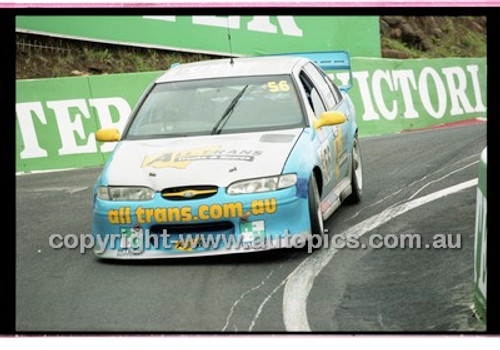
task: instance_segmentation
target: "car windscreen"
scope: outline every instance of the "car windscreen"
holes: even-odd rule
[[[259,76],[198,80],[177,82],[159,83],[154,86],[137,110],[125,135],[124,139],[140,139],[217,134],[247,132],[295,128],[305,126],[305,120],[292,78],[287,75],[273,75],[271,76]]]

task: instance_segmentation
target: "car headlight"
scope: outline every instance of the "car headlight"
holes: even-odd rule
[[[227,189],[227,193],[232,195],[237,194],[243,194],[265,192],[269,191],[273,191],[293,186],[297,183],[297,174],[286,174],[279,176],[269,177],[247,180],[236,182],[230,185]]]
[[[97,193],[98,198],[103,200],[120,201],[134,201],[149,200],[154,197],[154,192],[151,188],[145,187],[99,187]]]

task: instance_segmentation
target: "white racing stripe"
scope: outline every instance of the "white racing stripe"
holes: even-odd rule
[[[283,319],[287,331],[311,331],[308,321],[307,314],[307,299],[315,279],[340,249],[329,248],[318,251],[314,254],[307,258],[288,276],[284,291],[283,300]],[[411,210],[438,199],[477,185],[478,180],[476,178],[403,203],[390,207],[379,213],[363,221],[352,227],[343,233],[346,236],[352,236],[358,238],[394,218]]]

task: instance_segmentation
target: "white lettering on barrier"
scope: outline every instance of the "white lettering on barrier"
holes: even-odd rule
[[[270,16],[254,16],[252,20],[248,22],[247,26],[248,30],[269,33],[278,33],[278,27],[271,23]],[[301,37],[303,37],[303,30],[298,27],[293,17],[291,16],[276,16],[279,25],[282,31],[283,35]]]
[[[175,22],[176,20],[176,16],[143,16],[143,18],[148,19],[164,21],[171,22]]]
[[[278,31],[277,26],[271,23],[270,20],[269,16],[254,16],[252,20],[248,22],[247,26],[248,30],[269,33],[274,33],[274,34],[278,33]]]
[[[47,101],[46,106],[53,110],[62,146],[58,151],[59,155],[90,153],[97,153],[97,148],[94,133],[86,134],[82,118],[90,119],[91,115],[85,99],[73,99],[71,100]],[[16,104],[16,111],[20,134],[23,140],[23,149],[20,154],[21,159],[43,158],[48,156],[48,152],[39,145],[37,130],[40,134],[44,128],[35,128],[34,114],[42,125],[47,125],[48,121],[41,102],[25,102]],[[112,98],[97,98],[88,100],[89,105],[95,108],[99,123],[102,128],[114,127],[123,130],[131,111],[131,107],[126,100],[120,97]],[[100,152],[110,152],[115,147],[115,143],[105,143],[100,146]],[[119,113],[115,122],[111,113],[113,108]],[[81,145],[81,139],[86,143]],[[77,142],[77,135],[80,140]],[[78,110],[75,114],[74,109]]]
[[[479,69],[477,65],[470,65],[466,66],[467,71],[469,72],[471,76],[474,94],[476,105],[474,109],[475,112],[486,112],[486,106],[483,104],[481,94],[481,89],[480,89],[478,73]]]
[[[199,25],[211,26],[223,28],[236,29],[240,29],[240,16],[228,16],[224,17],[210,16],[192,16],[192,23]]]
[[[457,115],[464,114],[464,109],[466,113],[473,113],[474,109],[470,103],[466,95],[467,83],[467,79],[463,70],[460,66],[444,68],[443,67],[442,71],[446,78],[450,96],[451,102],[451,106],[450,115]],[[456,85],[455,76],[458,81]],[[463,107],[463,110],[460,106],[460,103]]]
[[[402,92],[403,100],[405,107],[405,111],[403,117],[407,119],[418,118],[419,116],[418,112],[415,109],[411,92],[410,87],[411,83],[412,88],[416,90],[416,83],[414,74],[412,70],[408,69],[400,70],[393,71],[392,78],[393,78],[394,88],[397,92],[400,86]]]
[[[59,130],[62,146],[58,151],[59,155],[90,153],[95,153],[97,150],[95,137],[93,137],[93,133],[86,135],[83,125],[82,118],[90,119],[91,117],[86,101],[83,99],[70,99],[72,100],[51,101],[47,101],[47,107],[53,110]],[[75,134],[82,140],[87,142],[83,145],[79,145],[76,139]],[[77,109],[80,113],[74,113],[74,121],[72,118],[71,109]]]
[[[353,72],[353,78],[357,81],[362,99],[362,104],[364,107],[364,112],[361,118],[366,121],[375,120],[379,120],[379,116],[375,110],[373,104],[371,97],[370,88],[368,83],[369,73],[368,71],[361,71],[357,72]]]
[[[430,116],[434,118],[439,119],[443,117],[447,107],[447,100],[445,87],[438,73],[433,68],[429,67],[425,67],[421,72],[419,78],[418,86],[419,94],[420,98],[425,109]],[[437,102],[438,105],[437,110],[434,109],[429,92],[429,86],[428,77],[430,77],[433,79],[436,90]]]
[[[347,86],[349,82],[349,77],[350,79],[349,73],[343,72],[345,73],[338,73],[334,74],[332,73],[328,73],[328,75],[332,80],[336,78],[342,83],[339,85]]]
[[[38,142],[38,139],[32,116],[34,114],[42,124],[46,125],[47,121],[43,109],[41,102],[29,102],[25,103],[20,103],[16,104],[16,108],[17,120],[18,120],[20,133],[23,140],[23,149],[20,154],[21,159],[41,158],[49,156],[48,155],[47,151],[41,148]]]
[[[241,16],[192,16],[192,24],[197,25],[211,26],[215,27],[234,29],[241,29]],[[278,34],[278,26],[272,23],[271,22],[271,16],[253,16],[251,20],[247,23],[247,30],[266,33]],[[283,35],[290,36],[303,37],[303,30],[298,27],[293,17],[294,16],[276,16],[280,28]],[[142,18],[169,22],[176,22],[176,16],[143,16]]]
[[[462,67],[448,67],[441,70],[442,75],[432,67],[426,67],[422,69],[417,80],[412,69],[391,70],[375,70],[370,77],[369,71],[359,71],[353,72],[353,76],[360,93],[363,109],[358,109],[363,120],[368,121],[380,120],[379,113],[387,120],[395,120],[400,113],[396,96],[402,96],[404,111],[402,115],[404,119],[412,119],[419,118],[419,112],[415,107],[414,92],[416,91],[425,110],[431,117],[438,119],[443,118],[447,111],[451,116],[482,112],[486,112],[486,107],[482,101],[481,90],[478,73],[479,69],[477,65],[469,65],[465,67],[468,75]],[[331,79],[336,79],[343,85],[348,85],[349,73],[330,73]],[[466,92],[473,92],[475,106],[472,105]],[[451,107],[448,112],[448,95]],[[468,84],[470,79],[472,87]]]
[[[392,83],[391,75],[390,71],[377,70],[373,73],[372,82],[372,90],[376,104],[383,117],[389,120],[393,120],[397,117],[398,111],[397,105],[397,101],[393,99],[392,102],[392,109],[389,109],[385,103],[385,100],[389,100],[387,97],[388,94],[385,94],[386,99],[382,93],[382,81],[386,81],[385,82],[392,94],[389,94],[394,96],[394,87]]]

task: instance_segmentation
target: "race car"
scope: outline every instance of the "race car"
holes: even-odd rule
[[[166,258],[224,254],[295,246],[289,243],[324,233],[324,221],[346,200],[356,203],[361,199],[363,182],[362,167],[355,110],[347,91],[350,85],[339,88],[325,71],[348,70],[352,81],[349,54],[342,51],[220,59],[177,65],[169,69],[149,86],[135,107],[122,134],[116,129],[101,129],[96,134],[97,141],[117,143],[94,187],[93,220],[94,253],[99,258],[122,259]]]

